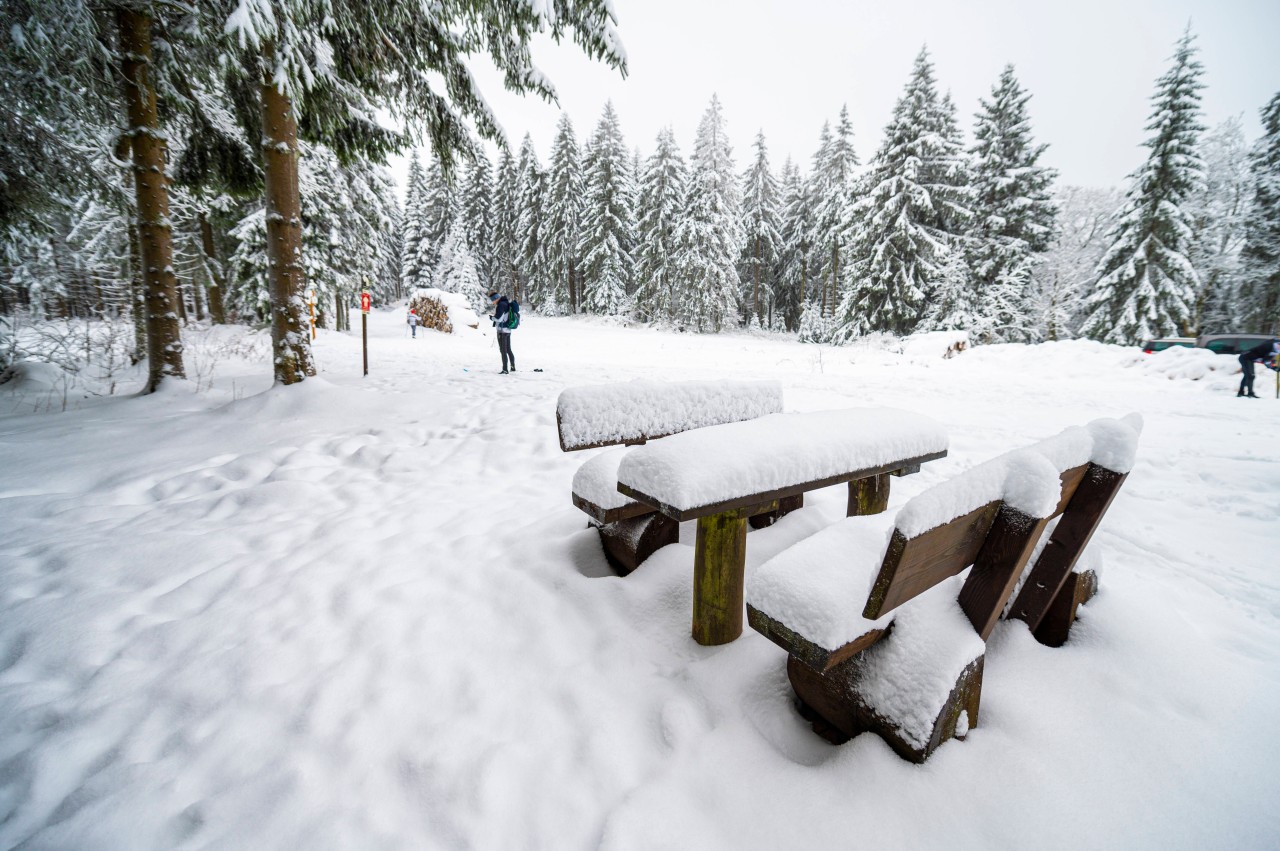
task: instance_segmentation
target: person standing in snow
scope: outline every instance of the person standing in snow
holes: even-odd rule
[[[1273,370],[1280,367],[1277,363],[1277,358],[1280,354],[1280,340],[1272,339],[1242,353],[1239,357],[1243,372],[1240,388],[1237,397],[1260,398],[1254,393],[1253,386],[1255,375],[1253,363],[1260,362]]]
[[[416,329],[419,323],[419,319],[415,310],[411,308],[408,313],[407,321],[412,333],[412,337],[416,339]]]
[[[510,303],[507,297],[501,295],[495,291],[491,291],[488,295],[490,301],[494,306],[494,310],[491,320],[497,331],[497,338],[502,360],[502,366],[501,375],[516,371],[514,356],[511,347],[511,330],[508,326]],[[510,365],[508,370],[508,361]]]

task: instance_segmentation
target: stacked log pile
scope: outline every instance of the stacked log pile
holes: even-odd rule
[[[444,303],[435,297],[424,295],[417,295],[411,299],[409,305],[410,309],[415,311],[422,326],[446,333],[454,333],[448,310]]]

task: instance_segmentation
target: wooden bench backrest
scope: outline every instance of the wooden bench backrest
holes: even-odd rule
[[[976,563],[993,530],[999,533],[998,538],[1004,537],[1006,527],[1041,524],[1062,514],[1087,470],[1088,464],[1061,473],[1062,497],[1051,515],[1042,521],[995,501],[912,538],[908,538],[895,528],[888,549],[864,611],[864,616],[873,620]],[[995,550],[995,542],[988,549]]]
[[[782,411],[782,387],[777,381],[720,381],[666,382],[641,381],[565,388],[557,402],[557,428],[561,449],[566,452],[616,445],[636,445],[691,429],[746,420]]]
[[[873,620],[973,565],[958,600],[979,634],[986,639],[1000,617],[1036,545],[1051,519],[1063,516],[1014,604],[1011,615],[1025,619],[1034,631],[1127,476],[1091,461],[1064,469],[1057,462],[1061,492],[1056,506],[1045,518],[1033,517],[997,500],[911,538],[895,529],[862,616]],[[1051,439],[1027,448],[1052,460],[1065,454],[1046,450],[1057,439]],[[1133,417],[1124,423],[1138,432],[1141,420]]]

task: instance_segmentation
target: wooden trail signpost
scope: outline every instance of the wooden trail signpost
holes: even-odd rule
[[[369,371],[368,366],[367,327],[367,320],[368,314],[371,308],[371,295],[366,288],[360,293],[360,305],[362,316],[362,340],[363,362],[363,375],[367,376]]]

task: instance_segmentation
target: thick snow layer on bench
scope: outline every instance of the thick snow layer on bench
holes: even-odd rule
[[[859,695],[874,711],[898,725],[903,738],[916,747],[924,747],[931,735],[934,723],[963,669],[985,652],[985,643],[974,630],[957,601],[962,582],[962,577],[953,577],[943,582],[898,609],[891,635],[860,654]]]
[[[893,524],[892,514],[882,514],[845,518],[787,549],[765,563],[752,576],[747,587],[747,601],[755,608],[828,651],[833,651],[874,629],[883,629],[894,619],[894,612],[873,621],[862,618],[861,613],[881,563]]]
[[[1091,462],[1112,471],[1126,473],[1131,470],[1136,454],[1137,442],[1143,426],[1140,414],[1132,413],[1122,419],[1102,418],[1081,426],[1073,426],[1054,436],[1027,447],[1049,459],[1061,472]]]
[[[989,460],[921,493],[907,502],[897,515],[897,528],[906,538],[912,538],[993,502],[1000,501],[1032,517],[1047,517],[1053,512],[1060,498],[1061,484],[1059,471],[1046,457],[1028,449],[1020,449]]]
[[[557,404],[562,445],[567,448],[621,443],[674,434],[698,428],[756,418],[782,411],[782,388],[777,381],[710,381],[664,382],[637,380],[612,384],[571,387],[561,391]]]
[[[1136,412],[1121,419],[1104,418],[1067,429],[1055,436],[984,462],[953,478],[925,491],[906,503],[897,515],[897,527],[905,537],[912,538],[995,501],[1000,501],[1030,516],[1040,518],[1050,516],[1061,496],[1061,472],[1089,462],[1116,472],[1127,473],[1132,467],[1143,422]]]
[[[591,458],[581,465],[573,477],[572,492],[605,510],[622,507],[635,501],[617,491],[617,480],[618,466],[630,449],[622,447],[607,450]]]
[[[619,482],[682,511],[873,468],[947,450],[948,438],[942,427],[932,419],[916,413],[888,408],[856,408],[808,413],[776,414],[758,419],[690,431],[632,450],[619,466]]]

